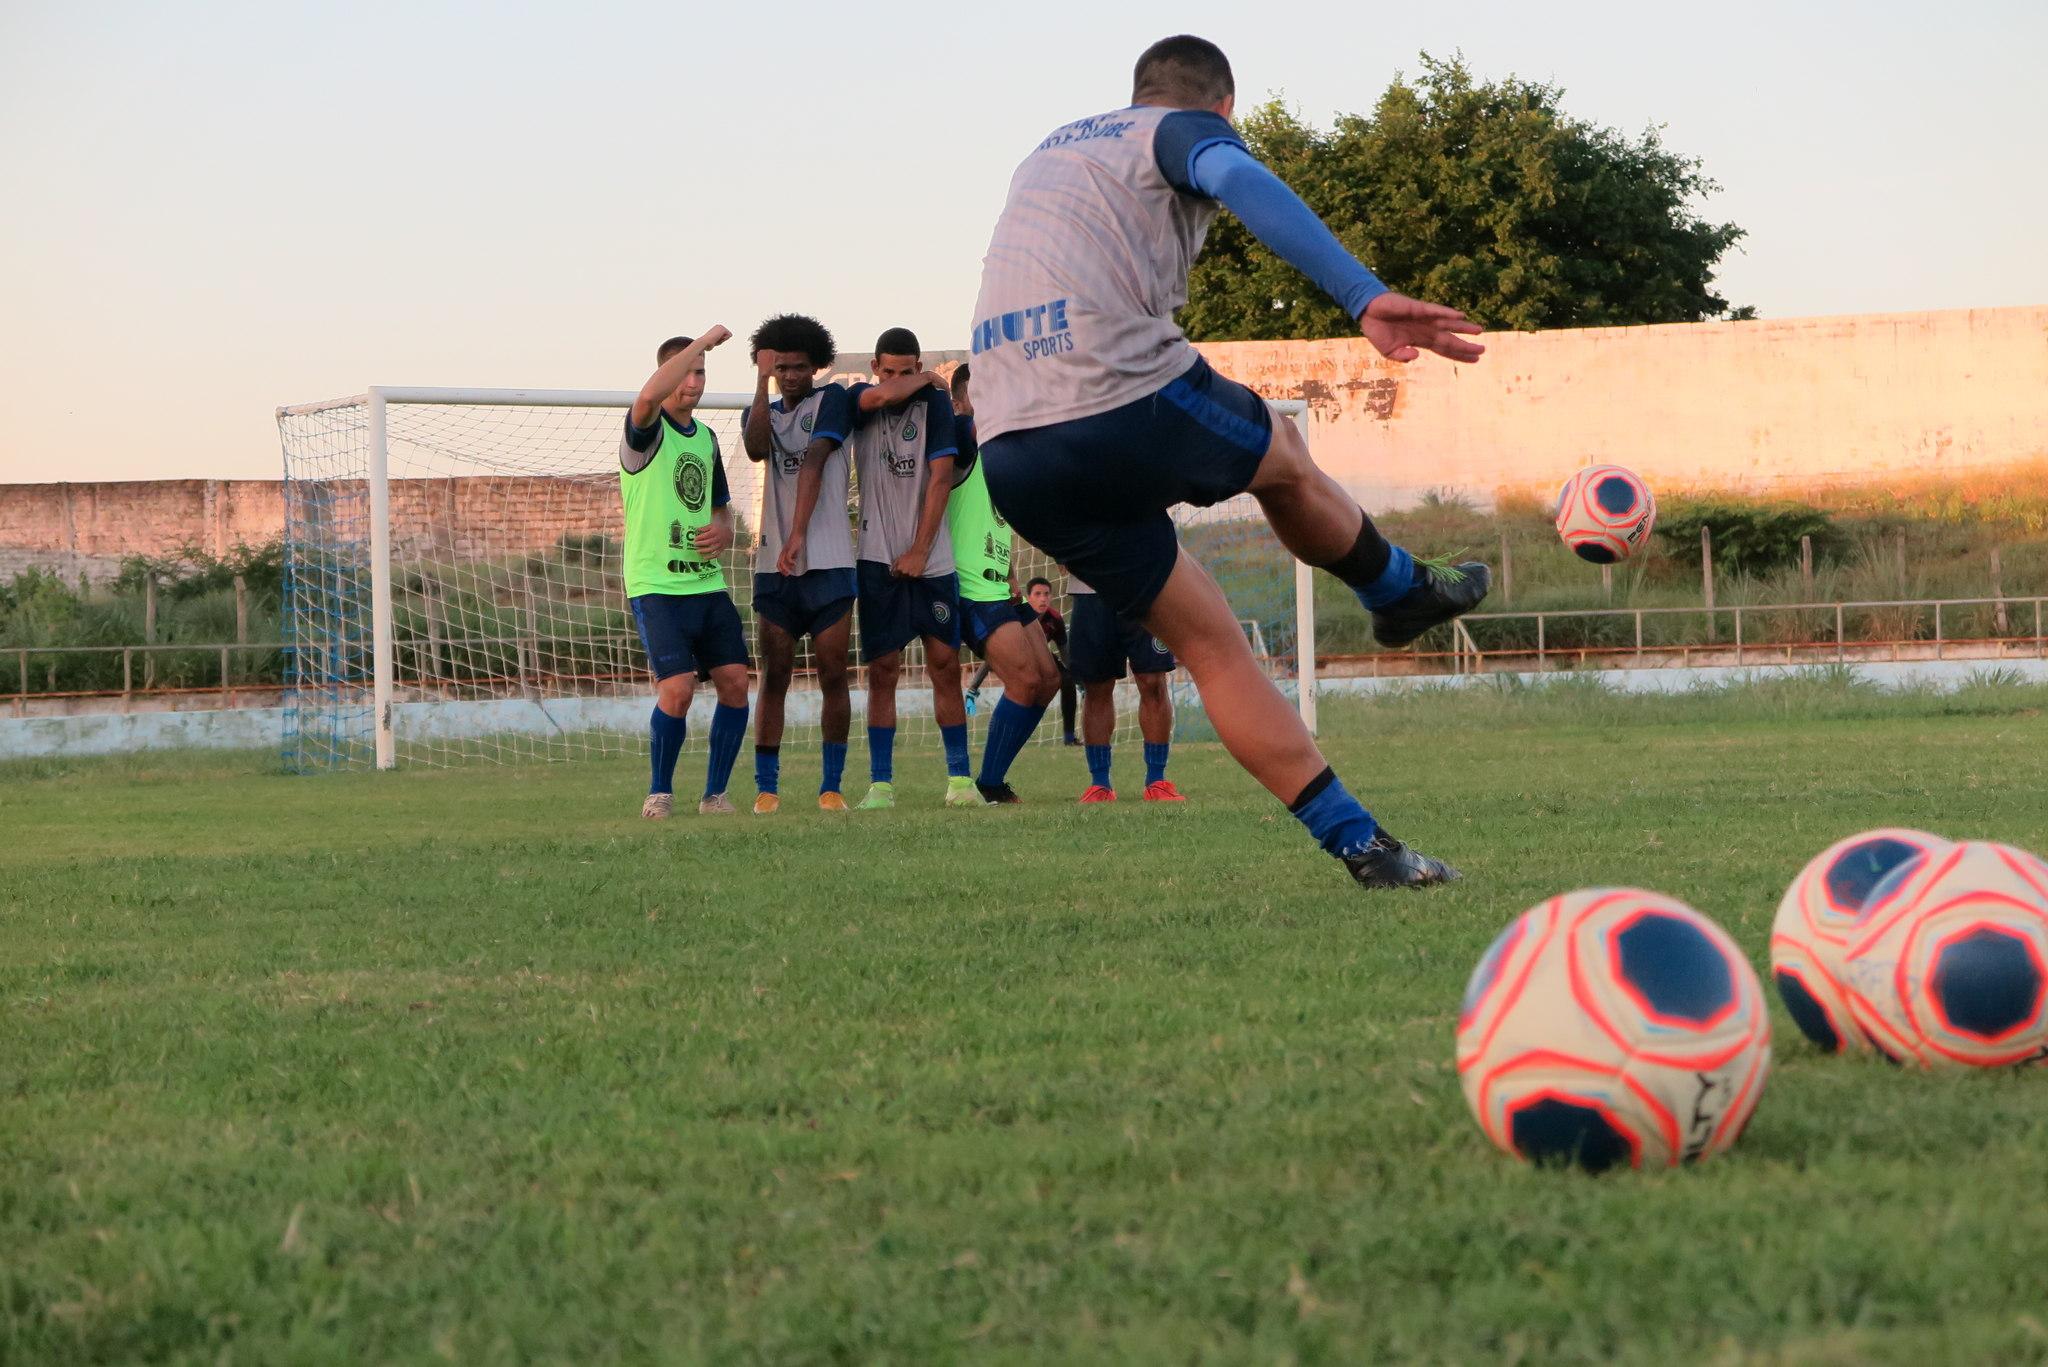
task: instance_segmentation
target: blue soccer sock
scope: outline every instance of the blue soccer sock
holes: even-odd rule
[[[1352,586],[1359,600],[1368,610],[1374,610],[1391,605],[1413,590],[1418,582],[1415,563],[1410,553],[1402,547],[1392,545],[1386,568],[1368,584]]]
[[[673,793],[673,777],[679,755],[687,735],[687,716],[670,716],[657,705],[653,708],[649,724],[651,772],[650,794]]]
[[[984,754],[979,784],[993,786],[1003,783],[1012,763],[1047,710],[1046,703],[1028,707],[1015,703],[1006,695],[1000,699],[992,714],[984,744]]]
[[[779,792],[779,746],[756,745],[755,750],[755,783],[758,792],[773,795]]]
[[[1326,767],[1288,808],[1327,852],[1340,856],[1361,850],[1373,840],[1378,828],[1373,816],[1348,791],[1330,768]]]
[[[869,725],[867,729],[867,739],[870,758],[870,778],[873,783],[893,782],[893,747],[897,729],[893,726],[884,727]]]
[[[821,795],[828,792],[837,792],[841,790],[844,769],[848,751],[848,743],[843,742],[824,742],[822,746],[823,770],[819,791]]]
[[[1146,785],[1150,785],[1164,780],[1170,752],[1170,742],[1154,743],[1148,741],[1143,744],[1143,752],[1146,769]]]
[[[967,724],[961,724],[940,727],[943,742],[948,775],[952,777],[966,777],[972,773]]]
[[[1106,788],[1111,788],[1111,773],[1112,746],[1107,745],[1096,745],[1090,744],[1085,747],[1086,762],[1094,785]]]
[[[750,708],[744,703],[737,707],[729,707],[721,703],[714,710],[710,734],[710,750],[704,796],[708,798],[724,793],[729,785],[731,774],[746,733]]]

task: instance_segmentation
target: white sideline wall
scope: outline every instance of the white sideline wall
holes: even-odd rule
[[[82,757],[164,749],[280,749],[286,713],[281,707],[220,710],[80,715],[0,720],[0,760]],[[399,703],[394,723],[400,745],[419,739],[455,739],[503,734],[606,729],[631,734],[645,727],[651,699],[563,699],[541,706],[524,700]],[[1949,692],[1990,670],[2031,683],[2048,684],[2048,660],[1877,662],[1841,666],[1850,675],[1888,690],[1929,688]],[[1834,670],[1833,665],[1754,666],[1587,671],[1605,686],[1622,693],[1667,694],[1755,679],[1781,678]],[[1572,677],[1566,670],[1535,673],[1323,679],[1316,694],[1324,699],[1426,688],[1485,686],[1509,678],[1536,685]],[[788,722],[793,725],[814,725],[818,719],[818,694],[798,691],[788,698]],[[692,741],[707,736],[713,700],[705,689],[693,701],[690,717]],[[906,693],[899,697],[899,715],[923,715],[930,711],[930,694]],[[1175,686],[1176,707],[1199,710],[1193,688]],[[853,690],[855,719],[865,713],[865,692]],[[1120,709],[1135,707],[1135,695],[1120,699]],[[982,695],[990,704],[1001,691],[993,687]],[[1291,680],[1280,686],[1292,697]]]

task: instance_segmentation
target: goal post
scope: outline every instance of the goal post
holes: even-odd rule
[[[575,759],[643,754],[652,689],[624,590],[617,452],[634,391],[376,386],[350,397],[277,409],[285,475],[286,763],[297,770]],[[1212,508],[1177,510],[1183,538],[1220,579],[1274,678],[1296,695],[1305,721],[1315,726],[1313,574],[1291,563],[1248,496]],[[762,471],[741,449],[740,416],[751,394],[706,393],[695,412],[719,436],[738,532],[724,560],[728,584],[753,643],[752,590]],[[938,741],[919,646],[907,652],[899,700],[899,745]],[[815,662],[801,643],[783,743],[815,746],[819,740]],[[1059,568],[1020,540],[1016,563],[1019,582],[1043,574],[1064,597]],[[1178,677],[1179,734],[1202,734],[1198,698]],[[1118,740],[1136,740],[1136,696],[1126,682],[1118,699]],[[981,730],[1001,685],[991,676],[972,723]],[[709,734],[705,718],[692,718],[691,747]],[[862,675],[855,669],[855,712],[863,711]],[[1038,736],[1057,744],[1060,728],[1049,722]],[[1303,404],[1276,405],[1300,424]],[[695,707],[709,713],[710,689],[702,688]],[[963,669],[971,675],[978,662],[963,650]]]

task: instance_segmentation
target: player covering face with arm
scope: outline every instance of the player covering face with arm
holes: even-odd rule
[[[1229,750],[1363,886],[1417,886],[1453,878],[1456,872],[1396,841],[1338,781],[1291,705],[1265,677],[1217,584],[1178,545],[1169,510],[1179,502],[1207,505],[1250,491],[1290,553],[1339,577],[1370,611],[1381,643],[1402,646],[1479,603],[1490,581],[1479,563],[1439,571],[1386,541],[1352,498],[1312,463],[1299,432],[1245,388],[1212,372],[1172,320],[1186,296],[1188,271],[1219,206],[1228,206],[1265,243],[1341,302],[1382,355],[1404,362],[1426,350],[1460,362],[1478,358],[1477,327],[1456,310],[1395,295],[1347,252],[1294,194],[1249,154],[1231,126],[1235,82],[1225,55],[1206,40],[1182,35],[1153,45],[1136,63],[1131,106],[1056,128],[1020,163],[990,242],[972,330],[978,419],[990,494],[1020,534],[1087,579],[1117,616],[1143,622],[1193,676],[1211,720]]]
[[[812,641],[821,690],[822,768],[818,805],[825,810],[846,810],[841,788],[851,716],[848,657],[856,588],[852,532],[848,512],[848,462],[843,446],[851,427],[847,390],[838,384],[816,385],[816,374],[830,364],[836,350],[832,335],[813,318],[792,314],[773,317],[758,327],[749,342],[757,365],[757,389],[743,421],[743,441],[750,459],[766,464],[753,600],[762,659],[756,731],[756,815],[767,815],[779,810],[780,741],[798,642],[807,635]],[[780,397],[769,400],[769,380],[773,379]]]
[[[729,490],[716,434],[693,418],[705,384],[704,354],[731,337],[723,326],[712,326],[700,338],[672,337],[657,349],[658,366],[631,404],[620,452],[627,594],[656,682],[656,703],[650,718],[651,783],[641,815],[658,819],[672,814],[674,769],[687,732],[687,714],[698,678],[709,679],[717,693],[701,813],[732,813],[725,789],[747,727],[748,662],[741,620],[727,590],[720,558],[734,540]]]

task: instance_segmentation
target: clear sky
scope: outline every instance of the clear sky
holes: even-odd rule
[[[1192,30],[1226,47],[1246,104],[1278,91],[1314,121],[1369,109],[1394,73],[1461,49],[1482,79],[1515,74],[1562,84],[1572,114],[1634,132],[1653,122],[1725,187],[1706,207],[1750,232],[1720,274],[1723,294],[1773,317],[2048,303],[2048,6],[2033,0],[1902,3],[1369,5],[1288,0],[1068,6],[564,3],[71,3],[7,0],[0,26],[0,481],[278,475],[274,406],[358,392],[370,384],[637,388],[660,337],[721,321],[741,335],[774,310],[816,312],[856,351],[886,325],[909,324],[931,348],[963,345],[988,231],[1015,161],[1052,126],[1126,102],[1131,61],[1152,38]],[[736,345],[712,357],[713,388],[748,383]]]

